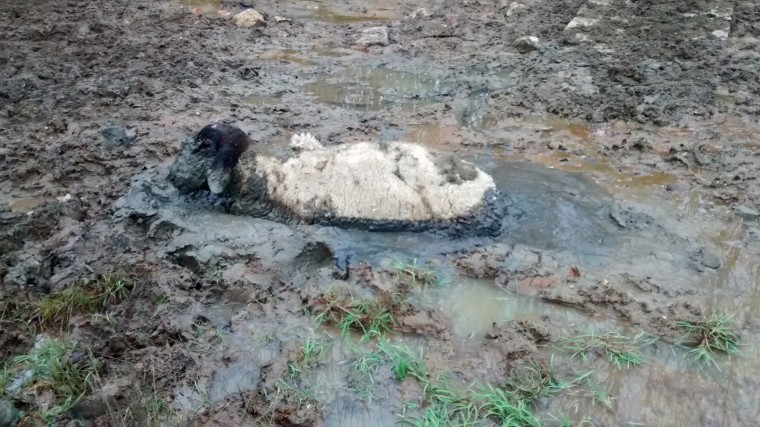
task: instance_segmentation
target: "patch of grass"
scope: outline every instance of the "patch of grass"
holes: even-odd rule
[[[288,365],[288,375],[291,380],[295,380],[296,381],[300,380],[302,371],[301,370],[298,366],[298,364],[294,362],[289,362]]]
[[[533,413],[533,403],[540,398],[550,396],[562,390],[568,389],[587,379],[591,372],[582,375],[570,381],[559,380],[553,368],[553,359],[548,369],[542,369],[535,366],[524,366],[514,370],[512,378],[502,387],[496,387],[489,385],[461,390],[452,387],[440,378],[432,379],[421,358],[416,356],[406,347],[394,346],[387,342],[380,342],[377,350],[392,362],[392,371],[399,382],[407,376],[415,377],[422,387],[424,399],[419,405],[407,404],[401,418],[401,423],[413,426],[471,426],[480,423],[486,425],[495,420],[501,426],[528,427],[544,425],[542,420]],[[418,411],[414,417],[406,414],[409,407]]]
[[[603,356],[620,369],[639,365],[644,363],[645,358],[641,350],[644,346],[653,344],[655,340],[647,337],[642,333],[632,337],[625,336],[616,332],[608,332],[599,334],[592,332],[593,333],[580,335],[564,339],[562,342],[564,349],[572,353],[572,356],[581,359],[585,362],[588,362],[588,355],[593,352]]]
[[[316,302],[312,304],[312,308],[317,311],[317,323],[328,321],[339,329],[342,335],[347,336],[351,330],[361,331],[363,335],[362,341],[366,342],[373,337],[380,337],[393,330],[394,322],[392,312],[398,305],[389,298],[368,298],[356,299],[352,297],[339,295],[334,292],[328,292],[321,296]]]
[[[103,309],[109,305],[117,304],[128,298],[134,288],[134,285],[126,279],[109,274],[105,274],[100,276],[92,286],[95,292],[99,306]]]
[[[710,314],[701,320],[696,322],[677,322],[677,326],[683,330],[685,334],[681,341],[682,344],[692,348],[689,352],[697,361],[704,363],[711,363],[717,367],[716,356],[721,354],[726,355],[734,355],[739,353],[739,338],[731,321],[731,316],[725,315],[713,310]]]
[[[396,380],[400,382],[405,380],[408,374],[420,381],[425,381],[428,377],[427,369],[423,361],[421,351],[419,356],[415,355],[408,347],[402,346],[396,346],[391,344],[387,341],[381,341],[378,345],[378,350],[390,360],[391,364],[391,370]]]
[[[219,266],[214,269],[211,275],[211,279],[213,283],[213,287],[218,290],[222,289],[224,284],[223,276],[224,270],[223,268]]]
[[[354,371],[364,378],[368,379],[370,383],[374,384],[374,375],[377,371],[378,367],[382,365],[385,361],[384,357],[381,353],[373,351],[364,351],[360,352],[359,356],[351,365]]]
[[[161,420],[165,418],[171,414],[171,409],[168,403],[163,399],[155,395],[153,395],[144,400],[143,404],[145,412],[149,421],[156,421]]]
[[[169,301],[168,297],[167,295],[163,293],[155,297],[155,304],[158,306],[164,305],[168,303]]]
[[[373,391],[375,376],[379,367],[387,363],[391,364],[391,370],[396,380],[401,382],[409,376],[420,379],[427,379],[426,369],[420,357],[415,356],[408,347],[392,345],[385,339],[379,341],[373,350],[367,350],[359,348],[349,343],[350,347],[357,357],[351,364],[351,369],[349,375],[349,382],[352,388],[362,396],[363,400],[370,401],[374,398]]]
[[[93,383],[98,367],[97,363],[92,355],[80,350],[74,342],[70,341],[42,338],[29,353],[17,356],[12,360],[12,367],[6,370],[11,373],[8,381],[18,378],[20,382],[18,391],[39,394],[45,390],[50,391],[55,399],[55,403],[45,409],[39,408],[36,415],[44,420],[51,421],[67,411],[83,397],[93,390]]]
[[[304,367],[308,369],[318,362],[324,359],[326,348],[325,344],[316,337],[312,331],[301,349],[301,362]]]
[[[466,427],[473,426],[477,420],[477,409],[473,407],[462,408],[440,403],[436,403],[426,407],[418,417],[411,417],[401,414],[399,424],[407,425],[415,427]]]
[[[550,396],[559,391],[571,388],[588,377],[593,372],[591,371],[578,377],[571,381],[565,381],[558,379],[553,366],[553,358],[548,369],[543,369],[535,365],[526,365],[516,368],[512,373],[512,377],[506,381],[504,388],[507,390],[519,400],[527,403],[531,403],[538,399]]]
[[[13,374],[11,370],[7,367],[3,367],[0,371],[0,396],[5,395],[5,391],[7,386],[12,378],[13,378]]]
[[[480,410],[472,399],[471,393],[467,391],[460,391],[450,387],[448,383],[440,379],[433,380],[426,374],[418,379],[423,387],[423,392],[425,403],[424,407],[418,416],[409,416],[400,413],[401,424],[424,427],[431,426],[453,426],[462,427],[475,425],[479,417]],[[407,408],[420,409],[420,405],[411,405],[407,404]]]
[[[600,402],[609,409],[614,408],[612,403],[614,398],[609,395],[602,387],[594,381],[587,377],[586,380],[586,385],[591,393],[592,397],[592,404],[598,401]]]
[[[352,329],[357,329],[362,331],[365,337],[378,337],[392,330],[393,323],[393,319],[389,309],[380,304],[375,299],[367,298],[353,301],[352,301],[348,309],[344,310],[344,314],[336,324],[344,336]]]
[[[54,323],[67,324],[73,315],[77,313],[88,312],[94,312],[97,307],[97,299],[83,287],[78,285],[74,285],[41,301],[39,308],[39,314],[43,322],[50,324]]]
[[[446,285],[446,281],[433,271],[417,264],[416,259],[411,262],[394,261],[390,264],[389,269],[397,274],[402,281],[413,289],[418,288],[438,287]]]
[[[529,402],[525,400],[517,393],[487,385],[475,395],[476,399],[483,402],[479,409],[483,412],[485,416],[498,420],[502,426],[509,427],[538,427],[542,425],[541,420],[535,416],[531,410]]]
[[[100,309],[104,309],[113,304],[117,304],[127,298],[133,289],[133,285],[128,280],[111,275],[101,275],[96,281],[89,283],[76,283],[65,289],[42,300],[39,305],[38,314],[42,322],[50,324],[56,323],[66,325],[73,315],[79,313],[92,313]]]
[[[306,386],[300,379],[288,381],[281,379],[277,382],[274,398],[271,405],[273,410],[278,404],[286,402],[294,404],[298,409],[305,408],[310,410],[319,407],[319,403],[316,398],[317,394],[314,386]]]

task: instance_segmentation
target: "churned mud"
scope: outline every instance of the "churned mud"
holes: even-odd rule
[[[38,0],[0,3],[0,390],[0,425],[65,425],[74,419],[93,425],[394,425],[402,420],[415,425],[757,425],[760,415],[758,399],[760,274],[760,6],[748,1],[700,0],[673,2],[606,0],[447,1],[67,1]],[[403,140],[463,157],[490,174],[511,203],[498,235],[453,237],[431,232],[374,232],[230,215],[204,198],[180,197],[165,178],[181,142],[211,121],[230,121],[251,135],[257,152],[278,153],[296,132],[311,132],[327,145]],[[715,313],[727,314],[739,352],[696,361],[688,345],[706,342],[686,329]],[[640,343],[641,362],[621,363],[600,348],[575,355],[572,338],[592,334],[613,343]],[[498,389],[525,410],[511,424],[488,404]],[[262,13],[263,23],[239,28],[233,16],[251,7]]]

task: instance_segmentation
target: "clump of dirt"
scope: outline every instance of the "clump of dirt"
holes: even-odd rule
[[[549,365],[539,350],[539,346],[547,344],[552,341],[552,335],[548,327],[540,322],[521,320],[515,320],[503,325],[493,324],[492,329],[485,334],[486,340],[483,345],[483,351],[488,352],[496,351],[502,359],[500,363],[503,369],[502,373],[503,377],[509,377],[511,372],[518,366],[530,364]]]

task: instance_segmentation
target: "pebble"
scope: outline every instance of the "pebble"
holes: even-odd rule
[[[248,9],[234,16],[235,25],[242,28],[254,28],[266,25],[265,17],[259,12],[254,9]]]
[[[518,38],[514,41],[513,46],[522,54],[530,52],[530,51],[539,50],[541,47],[538,37],[532,36],[526,36]]]
[[[430,16],[430,13],[425,8],[422,8],[415,10],[410,16],[411,19],[416,19]]]

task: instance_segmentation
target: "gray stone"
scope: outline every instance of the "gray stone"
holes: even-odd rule
[[[721,266],[721,262],[719,258],[714,254],[710,253],[704,253],[702,259],[702,263],[705,267],[713,269],[717,269]]]
[[[430,16],[430,13],[425,8],[422,8],[415,10],[410,16],[411,19],[416,19]]]
[[[507,17],[511,17],[511,16],[520,14],[523,11],[529,8],[524,4],[519,3],[515,2],[510,2],[509,4],[505,4],[508,2],[502,2],[501,7],[507,9],[505,13]]]
[[[534,36],[524,36],[516,39],[513,45],[520,53],[528,53],[528,52],[541,49],[539,38]]]
[[[243,28],[254,28],[266,25],[266,21],[264,16],[259,12],[254,9],[248,9],[234,16],[234,21],[236,26]]]
[[[357,44],[365,47],[372,46],[386,46],[390,43],[389,38],[388,31],[387,27],[383,26],[376,27],[371,27],[363,30],[360,35],[357,41]]]

